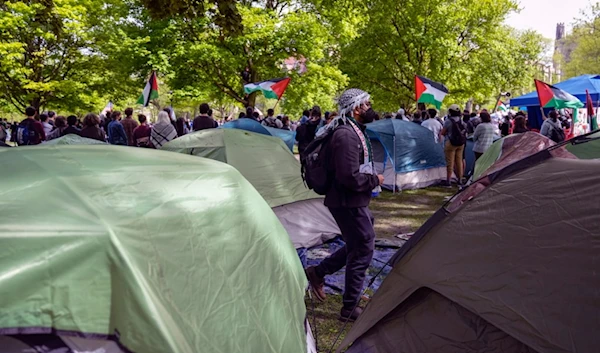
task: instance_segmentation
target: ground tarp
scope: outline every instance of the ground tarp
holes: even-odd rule
[[[235,169],[223,163],[164,151],[114,146],[79,146],[41,146],[12,148],[0,153],[0,164],[11,167],[0,169],[3,188],[0,192],[0,294],[1,301],[0,335],[16,337],[26,335],[33,340],[35,334],[49,334],[53,337],[85,337],[99,340],[107,346],[113,340],[125,351],[145,353],[252,352],[304,352],[306,348],[304,295],[307,282],[300,262],[286,232],[266,202]],[[109,353],[117,350],[95,346]]]

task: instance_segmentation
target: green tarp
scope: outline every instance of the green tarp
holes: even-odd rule
[[[570,144],[566,144],[565,148],[580,159],[600,159],[600,132],[596,132],[587,136],[587,139],[590,139],[590,141],[584,143]]]
[[[320,198],[317,194],[307,189],[301,177],[300,164],[281,139],[237,129],[209,129],[182,136],[164,145],[162,150],[195,155],[225,162],[235,167],[258,191],[273,208],[278,206],[309,199]]]
[[[2,188],[0,194],[0,296],[1,300],[0,335],[58,331],[65,335],[93,334],[95,338],[110,335],[130,351],[143,353],[198,352],[302,352],[306,350],[304,290],[307,283],[301,264],[286,232],[265,201],[233,167],[215,161],[155,150],[113,146],[80,146],[43,146],[10,148],[0,154]]]
[[[49,145],[99,145],[97,144],[103,145],[107,143],[98,140],[81,137],[77,135],[73,134],[69,134],[58,138],[44,142],[44,144]]]

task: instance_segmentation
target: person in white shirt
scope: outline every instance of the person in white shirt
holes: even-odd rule
[[[423,126],[433,132],[435,144],[440,142],[440,134],[443,127],[441,123],[436,119],[437,111],[436,109],[430,109],[426,112],[428,113],[428,118],[424,121],[422,122],[421,126]]]
[[[53,129],[53,127],[52,125],[48,123],[48,115],[46,114],[40,114],[40,121],[47,137]]]
[[[405,110],[402,108],[400,108],[395,118],[399,120],[407,121],[411,121],[406,116]]]

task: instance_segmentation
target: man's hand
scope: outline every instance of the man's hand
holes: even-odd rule
[[[379,180],[379,185],[383,185],[384,181],[384,176],[380,174],[378,175],[377,176]]]

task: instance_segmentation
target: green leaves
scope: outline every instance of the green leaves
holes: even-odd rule
[[[586,16],[578,20],[574,26],[572,34],[569,35],[558,44],[562,61],[564,65],[564,75],[568,78],[585,74],[597,73],[600,72],[600,2],[592,6],[585,12]]]

